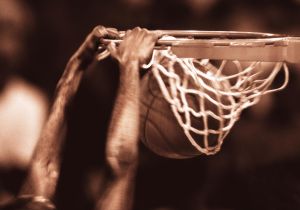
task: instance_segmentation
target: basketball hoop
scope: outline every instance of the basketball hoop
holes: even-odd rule
[[[201,153],[209,155],[219,151],[224,139],[238,119],[243,110],[257,103],[263,95],[281,90],[287,86],[289,78],[287,63],[300,63],[300,58],[297,58],[297,54],[300,50],[300,38],[267,33],[212,31],[176,31],[169,30],[161,32],[165,35],[157,41],[151,61],[148,65],[143,65],[143,68],[151,69],[163,96],[169,104],[174,115],[191,145]],[[112,40],[104,39],[98,59],[103,59],[110,54],[106,47],[110,42],[118,45],[122,40]],[[280,72],[283,72],[283,82],[279,87],[273,88],[271,84]],[[196,140],[197,135],[203,136],[202,141]],[[120,32],[121,37],[125,32]]]

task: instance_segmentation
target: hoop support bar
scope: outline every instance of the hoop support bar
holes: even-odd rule
[[[171,47],[171,51],[179,57],[189,57],[202,59],[223,60],[229,60],[252,61],[276,62],[286,61],[285,55],[286,46],[276,46],[278,47],[270,46],[259,46],[253,47],[245,46],[247,47],[239,46],[214,46],[210,47],[198,46],[179,45]]]
[[[279,62],[300,63],[300,37],[289,37],[285,35],[265,33],[251,32],[223,31],[190,31],[162,30],[161,32],[166,35],[157,41],[155,49],[170,49],[177,56],[183,58],[212,59],[250,61]],[[123,40],[121,39],[115,40],[103,39],[102,42],[104,46],[112,42],[113,42],[117,45]],[[120,32],[121,38],[124,32]]]
[[[279,62],[300,63],[300,38],[290,37],[285,38],[275,38],[272,40],[265,41],[260,39],[254,40],[247,40],[247,42],[244,40],[233,40],[230,42],[217,41],[213,42],[212,41],[204,43],[203,40],[179,41],[173,43],[171,47],[172,52],[179,57],[207,58],[210,59],[236,60],[245,61],[254,61],[275,62]]]
[[[292,63],[300,63],[300,38],[298,37],[292,37],[287,40],[289,40],[288,43],[289,43],[286,51],[286,61]]]

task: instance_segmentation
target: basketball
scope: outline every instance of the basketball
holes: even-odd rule
[[[155,153],[161,156],[171,158],[186,158],[193,157],[199,155],[199,151],[196,150],[190,143],[184,133],[183,129],[181,128],[172,112],[170,105],[164,98],[158,85],[152,73],[148,72],[143,78],[141,82],[141,121],[140,138],[145,145],[147,147]]]
[[[189,115],[188,119],[190,128],[184,129],[175,116],[170,103],[165,99],[160,87],[152,71],[150,71],[141,79],[141,111],[140,138],[145,145],[156,154],[164,157],[181,159],[194,157],[203,153],[208,154],[214,154],[222,143],[222,139],[224,135],[223,128],[229,125],[230,119],[224,119],[220,120],[216,115],[223,116],[230,114],[230,110],[226,108],[222,109],[207,99],[209,97],[213,100],[218,101],[225,106],[231,107],[233,100],[232,96],[221,96],[215,93],[202,89],[202,95],[208,95],[202,99],[198,94],[185,93],[184,99],[190,110],[194,110],[199,116],[195,116],[188,111]],[[224,90],[230,86],[228,81],[219,82],[205,81],[209,86],[214,87],[220,90]],[[199,90],[200,86],[190,78],[187,89]],[[177,112],[186,127],[187,118],[185,116],[186,112]],[[164,82],[171,90],[168,78],[163,77]],[[180,77],[185,77],[178,67],[177,75]],[[187,136],[193,139],[198,147],[195,147]],[[206,117],[199,115],[205,111]],[[205,130],[209,133],[204,134]],[[199,150],[198,148],[203,148],[203,150]],[[215,115],[207,114],[214,113]]]

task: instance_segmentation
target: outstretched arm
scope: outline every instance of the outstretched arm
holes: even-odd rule
[[[152,52],[156,41],[158,37],[158,33],[149,32],[147,29],[136,28],[127,32],[122,42],[118,48],[111,45],[109,48],[111,55],[119,61],[120,69],[120,82],[111,121],[108,132],[108,137],[107,141],[106,154],[107,161],[114,176],[104,195],[98,203],[97,209],[102,210],[127,210],[131,209],[133,195],[135,171],[137,166],[138,154],[139,116],[139,71],[140,65],[145,63],[146,60]]]
[[[114,29],[107,29],[101,26],[97,26],[87,37],[86,39],[80,47],[70,59],[66,66],[64,72],[57,85],[54,101],[52,105],[49,117],[43,129],[35,150],[29,169],[28,176],[20,193],[20,195],[31,195],[42,196],[51,199],[53,196],[55,191],[56,185],[60,170],[60,154],[63,143],[63,138],[61,134],[64,127],[65,121],[66,108],[77,91],[85,69],[89,66],[95,58],[100,39],[106,36],[112,36],[114,37],[118,35],[117,31]]]

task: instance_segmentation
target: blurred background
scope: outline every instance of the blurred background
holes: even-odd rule
[[[153,29],[235,30],[280,33],[300,36],[300,0],[294,0],[150,0],[84,0],[37,1],[31,0],[0,0],[0,204],[4,203],[17,193],[26,173],[26,169],[41,128],[46,118],[56,84],[69,58],[81,43],[94,26],[99,25],[125,30],[138,26]],[[184,160],[174,160],[158,157],[141,144],[140,164],[137,176],[134,210],[172,210],[277,209],[300,209],[300,66],[290,65],[290,83],[284,91],[264,97],[261,103],[244,112],[225,142],[222,151],[214,156],[201,156],[197,158]],[[98,196],[105,185],[103,178],[104,174],[104,152],[106,132],[117,86],[118,74],[116,63],[109,58],[91,66],[84,79],[72,105],[69,110],[67,138],[56,200],[59,209],[93,209]]]

